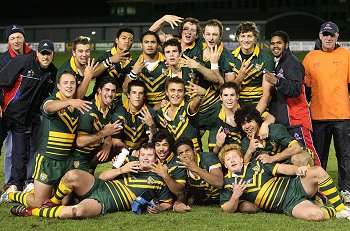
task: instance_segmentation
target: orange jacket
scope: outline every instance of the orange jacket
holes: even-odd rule
[[[305,68],[306,81],[306,85],[311,88],[311,103],[310,105],[312,120],[329,120],[350,119],[350,106],[348,84],[350,81],[350,51],[343,47],[339,47],[330,52],[325,52],[321,50],[314,50],[308,53],[304,59],[303,64]]]

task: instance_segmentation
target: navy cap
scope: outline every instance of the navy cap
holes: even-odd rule
[[[8,39],[11,34],[19,32],[19,33],[23,34],[24,37],[25,35],[24,29],[20,26],[15,24],[13,24],[11,25],[10,26],[6,28],[5,33],[6,38]]]
[[[38,52],[40,52],[40,53],[44,51],[50,52],[50,53],[54,52],[54,45],[52,41],[45,39],[47,40],[43,40],[39,42],[38,47]]]
[[[331,22],[326,22],[322,24],[320,30],[321,33],[326,32],[328,32],[332,34],[339,33],[339,29],[337,25],[335,23]]]

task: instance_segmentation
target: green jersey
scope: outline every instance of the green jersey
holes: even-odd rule
[[[191,139],[196,149],[199,150],[201,149],[200,140],[197,133],[198,118],[195,114],[191,115],[189,111],[189,103],[184,101],[180,105],[175,115],[171,119],[168,115],[168,111],[170,107],[170,102],[164,107],[158,110],[157,109],[156,122],[158,127],[162,127],[167,129],[174,136],[175,140],[179,139],[181,137],[187,137]]]
[[[196,176],[193,174],[188,170],[187,171],[187,180],[186,189],[189,193],[191,195],[195,195],[197,199],[199,198],[203,200],[203,201],[208,200],[219,200],[220,190],[210,185],[199,176]],[[196,159],[197,161],[197,165],[201,168],[209,172],[213,169],[217,168],[221,168],[221,165],[217,156],[213,153],[209,152],[210,153],[197,153]]]
[[[148,133],[149,128],[139,117],[141,112],[139,111],[135,113],[131,113],[129,107],[129,101],[125,100],[123,104],[116,108],[116,109],[112,116],[112,123],[118,120],[122,122],[123,130],[117,134],[111,137],[114,138],[121,139],[124,144],[131,149],[138,149],[141,144],[148,141],[148,136],[147,131]],[[154,119],[155,113],[153,109],[149,106],[144,105],[144,107],[147,107],[151,114]]]
[[[128,60],[125,62],[112,63],[111,67],[110,67],[101,75],[104,76],[110,76],[116,79],[117,81],[116,97],[115,100],[119,103],[122,99],[122,85],[124,81],[126,76],[130,73],[135,62],[135,59],[134,61],[131,55]],[[118,53],[116,47],[114,47],[109,51],[107,52],[96,60],[97,62],[101,62],[106,59]]]
[[[290,185],[293,180],[291,177],[277,177],[276,173],[279,163],[265,164],[262,163],[258,160],[254,159],[249,164],[245,165],[240,173],[234,174],[230,172],[224,177],[224,187],[221,191],[220,198],[220,204],[222,205],[230,200],[233,190],[233,185],[235,181],[235,177],[237,177],[239,182],[242,179],[247,182],[247,186],[243,194],[240,198],[241,200],[245,200],[253,203],[263,210],[278,213],[283,213],[285,208],[284,202],[288,193]]]
[[[37,151],[42,155],[56,160],[63,160],[67,159],[71,152],[74,140],[76,135],[76,131],[79,119],[79,112],[76,108],[67,107],[53,114],[49,114],[44,111],[43,106],[48,102],[55,100],[62,100],[62,97],[58,91],[55,96],[51,96],[46,99],[42,105],[41,109],[43,117],[42,128],[42,141]]]
[[[255,154],[251,157],[254,158],[256,154],[257,155],[262,152],[267,153],[270,155],[276,155],[276,154],[281,152],[288,147],[293,143],[297,142],[288,132],[285,126],[281,124],[272,124],[270,125],[269,126],[269,134],[267,138],[263,140],[262,147],[257,147]],[[245,154],[249,147],[250,141],[249,137],[244,137],[242,141],[242,150]]]
[[[222,105],[220,110],[217,111],[215,115],[211,117],[210,127],[209,134],[209,140],[208,147],[213,148],[216,146],[216,137],[217,133],[221,126],[223,128],[226,135],[225,141],[224,144],[241,144],[241,140],[242,138],[239,130],[234,121],[228,121],[226,118],[225,109],[224,111],[224,106]]]
[[[95,98],[92,100],[91,109],[83,114],[81,114],[77,130],[78,134],[94,134],[102,130],[104,126],[111,122],[112,110],[108,109],[104,112],[102,111],[100,102],[96,93]],[[95,154],[101,147],[104,141],[103,139],[92,144],[83,147],[75,147],[75,150],[73,152],[73,156],[74,160],[89,160],[93,158]]]
[[[263,76],[263,70],[265,69],[270,72],[274,71],[273,61],[271,57],[270,57],[268,53],[262,50],[256,45],[253,53],[247,61],[250,60],[250,65],[254,66],[243,80],[241,86],[241,90],[239,100],[239,105],[249,104],[253,103],[254,105],[258,103],[263,94],[262,88]],[[241,51],[241,47],[239,47],[231,53],[234,55],[234,71],[237,76],[242,64],[243,60],[240,53]]]
[[[147,104],[151,105],[152,107],[156,104],[160,102],[164,99],[165,99],[165,84],[168,78],[167,75],[167,68],[164,61],[163,55],[159,52],[158,53],[158,59],[155,63],[151,63],[142,69],[140,75],[139,73],[139,78],[145,83],[146,87],[146,94]],[[143,56],[143,54],[140,55]],[[147,69],[150,68],[152,69]]]

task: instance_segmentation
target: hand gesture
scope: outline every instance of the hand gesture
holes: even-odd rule
[[[180,23],[181,23],[183,18],[181,17],[179,17],[175,15],[164,15],[163,18],[164,22],[170,23],[169,24],[173,30],[174,28],[175,25],[177,27],[179,22]]]
[[[126,164],[121,167],[122,168],[122,172],[125,173],[131,173],[129,172],[137,173],[140,169],[140,165],[139,161],[130,161],[132,162],[127,162]]]
[[[74,108],[78,109],[83,115],[85,110],[87,113],[91,108],[91,106],[89,106],[93,103],[89,101],[85,101],[80,99],[69,99],[69,105],[73,107]]]
[[[248,74],[250,72],[254,65],[250,65],[250,60],[246,61],[247,60],[243,60],[242,65],[238,73],[237,77],[240,79],[244,79]]]
[[[238,198],[243,194],[246,187],[247,187],[246,180],[245,182],[242,178],[238,183],[237,177],[235,177],[235,182],[232,184],[233,188],[233,192],[232,196],[236,198]]]
[[[226,134],[222,126],[221,126],[218,131],[216,135],[216,145],[220,147],[222,147],[224,145],[226,137]]]
[[[113,63],[125,62],[129,59],[130,55],[130,52],[128,50],[124,50],[120,52],[118,52],[112,56],[110,57],[110,61]]]
[[[218,64],[218,63],[220,57],[219,52],[219,48],[217,44],[213,47],[211,47],[207,50],[207,54],[208,54],[210,59],[210,63],[214,64]]]
[[[163,164],[159,161],[157,161],[157,163],[152,164],[151,169],[151,171],[155,173],[161,177],[164,178],[168,175],[168,168],[166,164]]]
[[[94,73],[97,69],[98,65],[97,61],[95,64],[95,59],[92,59],[92,61],[89,57],[86,67],[85,65],[84,74],[83,73],[85,79],[86,78],[90,80],[93,78],[94,74]]]
[[[253,133],[252,138],[251,136],[250,143],[248,149],[249,152],[254,153],[259,146],[259,140],[255,138],[255,133]]]
[[[185,67],[187,67],[193,69],[197,69],[199,67],[200,63],[199,63],[193,59],[192,59],[185,55],[183,55],[183,59],[182,57],[179,62],[180,66]]]
[[[186,94],[190,96],[191,99],[197,96],[204,96],[206,94],[206,90],[198,85],[197,85],[192,82],[188,81],[189,85],[184,87],[186,88]]]
[[[152,116],[149,110],[146,106],[145,106],[141,108],[140,112],[141,116],[138,117],[143,121],[141,122],[143,122],[149,126],[150,127],[154,125],[154,121]]]
[[[185,168],[191,171],[195,170],[196,167],[198,167],[196,163],[190,158],[188,154],[184,153],[186,154],[183,154],[179,156],[178,157],[179,161],[176,161],[176,163],[178,163],[180,165],[179,168]]]
[[[136,62],[135,63],[133,67],[133,71],[136,73],[140,73],[142,70],[146,65],[146,61],[144,59],[143,55],[140,55]]]

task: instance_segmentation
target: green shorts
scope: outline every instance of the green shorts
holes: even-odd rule
[[[303,187],[299,176],[296,177],[291,179],[290,184],[288,187],[288,190],[286,194],[285,199],[282,205],[283,212],[287,215],[292,216],[292,212],[295,206],[305,200],[311,200],[309,196],[305,191]]]
[[[63,175],[67,172],[72,169],[72,158],[70,157],[64,160],[58,160],[52,159],[39,153],[36,153],[35,163],[34,170],[32,177],[36,180],[42,183],[47,185],[51,185],[58,184]]]
[[[90,161],[85,159],[86,160],[77,159],[73,159],[73,169],[77,169],[82,170],[88,172],[89,172],[90,166]]]
[[[121,211],[125,211],[125,209],[121,209],[120,206],[121,202],[120,198],[116,197],[115,194],[112,194],[109,187],[111,187],[111,183],[109,182],[105,182],[100,179],[95,177],[95,181],[94,184],[90,190],[86,194],[81,196],[77,196],[77,200],[81,201],[85,199],[93,199],[100,203],[102,206],[101,214],[109,213],[114,212]]]

